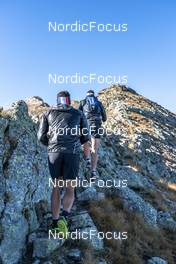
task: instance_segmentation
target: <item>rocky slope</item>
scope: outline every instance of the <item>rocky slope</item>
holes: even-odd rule
[[[115,182],[116,186],[109,188],[102,187],[97,180],[93,187],[77,188],[77,197],[73,210],[71,222],[71,231],[78,229],[82,232],[94,229],[96,234],[100,231],[110,228],[115,231],[126,228],[129,238],[125,241],[117,241],[110,243],[106,240],[98,239],[96,235],[87,242],[55,239],[48,239],[47,229],[51,222],[50,201],[51,188],[48,183],[49,172],[47,165],[47,149],[39,143],[36,136],[39,116],[49,107],[41,98],[35,97],[14,103],[9,110],[0,112],[0,254],[0,262],[5,264],[50,263],[97,263],[146,263],[150,264],[157,263],[176,263],[176,249],[174,245],[176,225],[176,115],[138,94],[131,89],[124,86],[113,86],[100,92],[99,97],[106,109],[108,116],[108,120],[104,125],[107,133],[102,136],[102,145],[99,152],[98,174],[99,180]],[[83,162],[80,167],[80,179],[85,179],[87,174]],[[127,186],[117,188],[117,183],[122,183],[125,179]]]

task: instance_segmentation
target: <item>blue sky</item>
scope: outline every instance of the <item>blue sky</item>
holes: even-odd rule
[[[60,90],[67,89],[71,92],[73,98],[78,100],[84,97],[87,89],[92,88],[97,91],[108,86],[107,84],[81,85],[72,84],[52,85],[48,85],[48,74],[69,75],[79,72],[81,75],[90,73],[121,76],[128,75],[128,85],[143,95],[173,111],[176,112],[176,94],[175,90],[176,84],[175,74],[176,64],[176,36],[175,32],[176,28],[176,21],[175,17],[176,7],[176,0],[110,0],[106,1],[99,0],[95,1],[69,0],[0,0],[0,30],[1,34],[0,49],[0,62],[1,66],[0,75],[0,90],[1,88],[0,105],[6,106],[19,99],[24,99],[36,95],[40,96],[50,104],[55,104],[56,93]],[[82,23],[86,23],[90,21],[96,21],[97,23],[128,24],[128,32],[122,32],[48,32],[48,21],[54,21],[61,23],[74,23],[77,19]]]

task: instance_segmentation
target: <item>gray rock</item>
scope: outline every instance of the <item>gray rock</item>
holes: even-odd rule
[[[5,164],[5,158],[4,158],[6,150],[5,141],[5,130],[7,129],[8,125],[8,120],[7,120],[4,118],[0,118],[0,216],[4,209],[4,202],[5,184],[4,174]]]
[[[3,237],[0,249],[0,253],[3,263],[18,263],[22,256],[22,252],[25,246],[27,233],[36,230],[39,226],[35,209],[35,204],[42,200],[49,201],[50,195],[50,191],[48,185],[48,177],[49,173],[47,168],[45,165],[47,161],[47,154],[46,149],[41,146],[37,141],[35,125],[28,115],[27,105],[22,100],[12,105],[11,112],[11,118],[8,122],[8,130],[5,135],[7,148],[6,163],[5,192],[7,197],[6,200],[5,208],[3,208],[3,217],[1,221],[3,233]],[[4,128],[0,134],[1,142],[3,139],[3,131],[5,131],[7,121],[3,121]],[[2,171],[2,167],[0,164],[0,168]],[[9,255],[9,248],[11,249]]]
[[[168,228],[171,232],[175,232],[175,222],[172,217],[175,213],[175,199],[169,191],[168,183],[176,184],[176,129],[176,115],[153,102],[139,95],[127,87],[113,86],[102,91],[99,97],[107,111],[108,119],[104,126],[112,131],[116,129],[117,133],[110,136],[106,135],[102,137],[102,143],[99,150],[98,175],[101,180],[113,179],[118,180],[127,179],[129,188],[121,188],[111,191],[115,195],[120,196],[126,208],[140,213],[144,218],[145,222],[154,227]],[[49,241],[46,237],[46,231],[48,227],[48,214],[50,210],[50,189],[48,183],[49,172],[47,164],[47,149],[37,141],[37,131],[39,115],[49,107],[41,98],[33,97],[25,102],[21,101],[14,103],[8,112],[8,116],[1,114],[0,119],[0,219],[0,237],[1,241],[0,250],[0,259],[3,263],[12,264],[19,263],[26,249],[26,243],[33,244],[34,248],[34,256],[45,256],[52,253],[54,249],[62,245],[55,240]],[[103,249],[103,242],[98,237],[98,231],[93,221],[87,211],[79,211],[79,205],[86,201],[106,199],[103,188],[100,193],[96,184],[94,188],[78,189],[78,205],[75,206],[74,211],[72,230],[79,229],[81,233],[95,230],[95,236],[89,240],[95,249]],[[159,190],[163,197],[162,202],[167,208],[167,213],[162,212],[154,197],[154,203],[147,203],[145,196],[141,197],[137,192],[138,188],[145,194],[152,189],[154,195]],[[85,165],[82,161],[80,168],[79,177],[84,180],[85,174]],[[161,258],[151,258],[152,263],[163,263]],[[60,263],[68,263],[67,259],[60,255]],[[74,257],[79,259],[79,252],[72,252]],[[165,182],[167,185],[160,186],[159,182]],[[30,117],[28,113],[29,108]]]
[[[163,228],[165,228],[171,231],[171,232],[175,232],[176,230],[176,222],[171,216],[169,212],[164,212],[160,211],[159,213],[158,211],[157,220],[158,224]]]
[[[44,258],[48,256],[55,250],[59,248],[63,245],[64,241],[65,240],[59,239],[54,239],[42,238],[38,238],[34,241],[33,250],[33,257]]]
[[[93,201],[97,200],[96,201],[100,200],[105,199],[105,197],[104,193],[98,192],[97,192],[95,188],[91,187],[89,188],[88,188],[82,192],[78,194],[78,200],[81,201],[90,201],[95,200]]]
[[[120,190],[116,191],[116,193],[118,193],[123,200],[126,207],[130,209],[131,210],[138,212],[143,215],[144,218],[147,223],[153,227],[157,227],[157,210],[150,205],[149,203],[144,200],[137,194],[129,188],[118,189]]]
[[[21,215],[21,218],[19,219],[18,215],[20,215],[20,211],[15,211],[13,207],[13,210],[7,210],[2,221],[2,225],[4,229],[3,238],[0,249],[0,255],[2,259],[4,264],[10,264],[8,263],[14,264],[19,263],[19,259],[20,259],[22,255],[22,251],[24,247],[25,243],[26,236],[28,231],[28,227],[26,219]]]
[[[122,180],[127,180],[129,189],[130,188],[137,188],[144,189],[153,187],[152,185],[147,178],[146,178],[137,171],[135,171],[132,167],[128,165],[129,166],[118,166],[117,171],[117,178],[121,179]]]
[[[96,250],[102,250],[104,247],[103,239],[102,239],[100,234],[99,234],[97,229],[95,225],[91,227],[87,227],[80,230],[80,233],[83,240],[85,240],[89,241],[92,247]]]
[[[37,237],[37,234],[35,233],[31,233],[30,235],[29,233],[28,239],[28,243],[33,243]]]
[[[73,260],[76,260],[74,261],[79,260],[81,259],[81,251],[78,249],[72,249],[68,251],[70,252],[66,255]]]
[[[40,260],[36,260],[31,264],[40,264]]]
[[[94,226],[94,224],[90,216],[86,210],[78,212],[76,215],[75,215],[71,217],[72,224],[71,225],[71,230],[82,229],[82,228]]]
[[[147,264],[168,264],[168,262],[158,257],[154,257],[152,258],[149,260],[148,260]]]
[[[104,259],[100,259],[98,263],[99,264],[107,264],[107,263]]]
[[[68,261],[65,260],[64,256],[60,256],[58,260],[58,264],[68,264]]]
[[[90,243],[95,249],[99,250],[103,249],[103,241],[100,236],[99,237],[98,231],[94,223],[88,213],[86,211],[84,212],[83,212],[78,215],[72,217],[72,221],[71,232],[77,232],[78,236],[77,234],[78,239],[81,238],[82,238],[90,242]],[[75,238],[75,235],[74,236]]]

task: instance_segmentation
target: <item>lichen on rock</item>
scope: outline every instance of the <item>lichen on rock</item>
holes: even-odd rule
[[[73,208],[72,222],[71,227],[73,231],[77,228],[87,231],[93,228],[98,232],[101,225],[98,221],[99,214],[95,220],[89,211],[88,204],[94,202],[100,203],[106,200],[109,193],[114,197],[122,202],[126,212],[139,214],[144,220],[145,224],[157,231],[165,229],[174,234],[176,226],[175,210],[176,202],[175,186],[176,182],[176,115],[142,96],[130,88],[123,86],[113,86],[99,92],[99,97],[106,109],[108,118],[103,128],[115,133],[102,135],[102,143],[99,151],[98,174],[99,179],[119,181],[125,179],[128,183],[127,188],[115,188],[107,189],[98,187],[97,182],[92,188],[77,188],[77,199]],[[15,102],[8,111],[8,115],[0,115],[0,243],[0,258],[3,264],[32,263],[40,263],[40,259],[46,262],[56,263],[61,258],[63,263],[84,263],[85,258],[84,254],[87,249],[82,249],[80,243],[72,245],[63,241],[48,241],[47,233],[51,218],[50,197],[51,189],[48,184],[49,174],[47,163],[47,149],[38,142],[37,137],[38,124],[40,115],[48,109],[49,105],[40,98],[36,96],[27,100]],[[105,263],[113,247],[107,248],[106,241],[100,241],[95,238],[89,241],[92,252],[106,253],[102,257],[94,255],[98,263]],[[148,255],[148,263],[174,263],[173,257],[169,257],[169,261],[162,254],[161,258]],[[82,159],[79,173],[80,179],[86,179],[85,165]],[[109,212],[108,208],[103,208]],[[125,261],[127,256],[123,256]]]

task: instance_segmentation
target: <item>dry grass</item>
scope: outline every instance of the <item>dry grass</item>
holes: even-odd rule
[[[29,104],[28,109],[29,115],[34,116],[36,116],[40,118],[44,112],[47,112],[49,108],[48,107],[38,106],[30,106]]]
[[[166,197],[171,200],[174,201],[176,201],[176,184],[168,182],[166,182],[162,180],[161,181],[156,183],[157,187],[163,192],[164,192]]]
[[[114,240],[106,240],[105,243],[109,250],[109,251],[105,253],[105,258],[109,263],[116,264],[114,263],[122,264],[126,263],[131,264],[141,264],[151,257],[158,256],[168,261],[169,264],[174,264],[176,260],[176,247],[174,243],[176,240],[176,234],[169,233],[164,230],[159,230],[153,229],[146,225],[143,220],[139,215],[135,214],[124,209],[122,203],[118,198],[109,197],[104,201],[98,202],[94,202],[89,205],[89,210],[91,215],[95,221],[99,231],[103,231],[105,232],[114,230],[118,232],[128,232],[128,239],[120,241]]]
[[[137,172],[141,172],[142,174],[141,168],[139,164],[138,165],[136,161],[135,163],[132,159],[128,158],[130,159],[126,159],[126,161],[132,170],[133,170]],[[129,149],[129,144],[128,147]]]
[[[142,189],[138,188],[139,189],[135,188],[131,188],[137,192],[138,192],[143,199],[147,202],[149,202],[152,206],[153,204],[153,207],[160,211],[168,211],[169,209],[167,205],[166,206],[166,201],[164,196],[163,196],[162,192],[156,189],[156,190],[149,189],[147,190]]]
[[[130,119],[134,122],[136,122],[132,125],[134,125],[134,129],[137,129],[135,128],[139,127],[141,131],[151,134],[155,134],[156,133],[155,129],[153,125],[153,122],[149,119],[145,117],[141,114],[133,112],[132,112],[128,114],[129,118]]]
[[[176,191],[176,184],[174,183],[168,183],[168,188],[174,191]]]
[[[10,112],[7,110],[4,110],[0,111],[0,118],[6,118],[6,119],[10,118]]]
[[[86,249],[84,252],[84,256],[83,260],[84,262],[82,263],[87,264],[97,264],[97,262],[94,256],[95,255],[93,255],[91,250]]]

